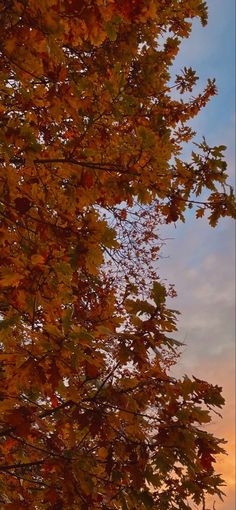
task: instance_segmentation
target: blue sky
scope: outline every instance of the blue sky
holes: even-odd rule
[[[177,70],[183,65],[192,65],[197,72],[200,79],[200,84],[204,84],[208,78],[216,78],[219,93],[211,102],[192,125],[198,128],[203,135],[206,135],[210,143],[216,143],[222,139],[222,133],[227,132],[232,127],[235,114],[235,4],[234,0],[208,0],[209,12],[209,19],[208,26],[203,28],[197,20],[194,22],[193,31],[191,37],[183,42],[180,53],[175,63],[175,67]]]
[[[186,346],[176,369],[178,375],[186,373],[195,375],[223,387],[226,404],[223,414],[223,420],[215,419],[210,430],[220,437],[225,437],[229,440],[228,448],[229,456],[220,462],[219,471],[223,473],[228,482],[227,497],[224,503],[217,502],[216,510],[231,510],[235,507],[234,500],[234,468],[235,378],[235,232],[233,219],[222,219],[214,230],[210,227],[205,219],[195,220],[191,212],[187,217],[186,223],[164,227],[161,233],[162,237],[172,237],[161,253],[166,257],[159,261],[159,273],[163,279],[175,284],[178,296],[171,306],[181,311],[178,338],[184,341]],[[184,65],[194,67],[199,77],[199,82],[202,86],[208,78],[216,78],[218,94],[191,124],[197,132],[198,142],[204,134],[210,145],[224,144],[228,146],[226,153],[230,182],[234,184],[235,151],[235,0],[209,0],[209,24],[203,29],[198,22],[194,23],[192,36],[182,44],[181,50],[175,64],[175,72],[179,72]]]

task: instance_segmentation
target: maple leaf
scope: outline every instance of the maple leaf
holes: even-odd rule
[[[30,208],[31,207],[29,199],[26,197],[18,197],[13,201],[15,202],[15,206],[17,210],[20,214],[25,214]]]

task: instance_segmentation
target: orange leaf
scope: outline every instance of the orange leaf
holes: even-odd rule
[[[105,447],[101,447],[100,449],[99,447],[97,454],[98,452],[98,456],[100,459],[104,459],[108,456],[108,452],[106,448]]]
[[[31,262],[35,265],[40,265],[44,264],[45,260],[43,256],[39,254],[36,254],[31,256]]]

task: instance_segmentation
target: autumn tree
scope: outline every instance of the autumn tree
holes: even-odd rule
[[[192,159],[185,162],[182,155],[183,143],[190,143],[194,134],[188,124],[216,92],[215,80],[209,80],[201,93],[192,95],[198,77],[190,67],[173,78],[171,68],[183,38],[189,37],[193,18],[198,17],[204,26],[207,21],[207,5],[202,0],[0,0],[0,122],[1,126],[0,141],[0,370],[0,509],[105,510],[190,509],[193,502],[203,509],[206,494],[221,495],[221,478],[214,470],[215,456],[223,451],[221,442],[202,427],[211,420],[210,411],[223,405],[220,388],[195,378],[174,379],[168,370],[178,357],[178,343],[171,337],[176,329],[177,312],[166,307],[166,296],[175,294],[172,287],[165,288],[156,275],[155,262],[162,242],[158,235],[158,225],[183,220],[187,207],[195,207],[197,218],[207,213],[212,227],[221,216],[234,215],[232,190],[227,186],[226,164],[223,158],[224,146],[209,147],[206,140],[193,146]]]

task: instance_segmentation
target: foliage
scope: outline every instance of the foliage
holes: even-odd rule
[[[0,0],[1,39],[0,44],[0,237],[1,249],[0,290],[0,361],[1,365],[0,424],[0,509],[78,509],[82,510],[189,509],[192,501],[201,506],[207,493],[221,495],[222,480],[213,470],[214,456],[223,451],[220,441],[204,430],[203,425],[210,421],[210,409],[224,405],[220,389],[197,379],[175,379],[169,375],[169,368],[176,359],[178,346],[171,336],[176,329],[177,312],[166,307],[166,298],[174,289],[165,289],[155,274],[154,267],[160,244],[156,228],[161,223],[184,219],[184,211],[197,203],[197,217],[208,211],[210,224],[214,226],[221,216],[234,215],[233,193],[227,186],[226,164],[223,159],[224,146],[210,148],[205,139],[192,154],[192,161],[184,162],[181,155],[183,143],[191,141],[193,133],[187,124],[216,92],[215,82],[209,80],[204,90],[195,97],[189,96],[197,80],[196,72],[186,67],[171,86],[170,70],[182,39],[190,35],[192,18],[199,17],[204,26],[207,20],[207,9],[204,1],[148,0]]]

